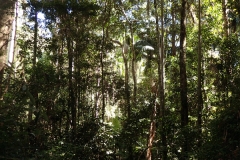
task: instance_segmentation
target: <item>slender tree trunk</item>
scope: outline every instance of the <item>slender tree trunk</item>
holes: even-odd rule
[[[228,37],[229,33],[229,26],[228,28],[229,24],[228,26],[227,10],[227,0],[222,0],[222,12],[223,26],[223,33],[224,37]]]
[[[19,5],[18,7],[19,3],[18,0],[16,0],[15,5],[15,6],[14,10],[15,8],[13,23],[12,27],[10,43],[9,47],[8,64],[12,65],[12,64],[14,61],[15,54],[16,44],[16,37],[17,27],[18,13]],[[10,80],[9,81],[10,83]]]
[[[0,100],[4,99],[3,98],[3,91],[4,87],[2,84],[3,79],[4,71],[7,55],[7,48],[9,41],[9,36],[11,32],[12,23],[13,23],[14,4],[15,1],[13,1],[7,0],[9,1],[4,0],[0,0],[0,38]]]
[[[72,47],[70,38],[68,36],[67,41],[68,57],[68,88],[69,95],[68,100],[68,108],[71,109],[71,119],[72,135],[73,140],[74,140],[76,132],[76,108],[74,92],[73,85],[73,80],[72,82],[73,74],[73,69],[72,71],[73,65],[73,58]]]
[[[127,118],[130,119],[131,115],[131,111],[130,96],[129,79],[129,75],[128,58],[129,60],[128,51],[129,47],[127,43],[128,39],[126,39],[124,43],[120,46],[122,46],[122,54],[124,62],[125,68],[125,104],[127,108]],[[128,139],[129,140],[129,144],[127,148],[128,154],[128,159],[133,159],[133,155],[132,140],[130,136]],[[136,69],[132,68],[133,76],[135,76],[135,70]],[[132,45],[131,50],[132,48],[131,52],[134,54],[133,44],[130,45]],[[131,26],[130,25],[131,31],[131,36],[133,36],[133,34]],[[133,100],[133,105],[135,105],[136,100]],[[120,43],[118,42],[118,44],[122,44]],[[133,61],[132,59],[132,63],[133,65]],[[133,42],[133,39],[132,40]]]
[[[159,90],[158,88],[160,103],[159,109],[158,107],[160,119],[159,117],[160,122],[158,123],[160,124],[159,126],[161,130],[161,135],[160,133],[161,139],[161,147],[159,148],[163,148],[162,153],[162,159],[165,160],[167,159],[167,148],[165,131],[164,126],[165,108],[165,103],[164,82],[165,74],[164,76],[165,71],[164,70],[165,66],[164,54],[164,15],[164,2],[165,1],[161,0],[161,34],[160,36],[159,27],[159,22],[158,13],[157,8],[158,10],[158,4],[157,0],[154,0],[154,4],[156,21],[156,35],[157,47],[158,55],[157,53],[158,61],[158,82]]]
[[[82,85],[81,78],[81,59],[80,59],[82,51],[81,53],[81,44],[76,44],[76,49],[75,53],[76,55],[74,61],[75,73],[73,74],[77,75],[75,77],[76,81],[75,86],[76,108],[76,122],[77,124],[75,125],[79,124],[80,120],[80,116],[82,103],[81,98],[81,83]],[[77,36],[79,34],[78,30],[77,32]]]
[[[153,105],[153,109],[151,117],[151,120],[149,132],[148,143],[146,157],[147,160],[151,160],[152,159],[152,155],[151,150],[153,145],[154,137],[155,139],[156,127],[156,118],[157,108],[156,95],[154,95],[154,102],[152,103]]]
[[[163,62],[164,60],[164,39],[163,20],[163,1],[161,0],[161,34],[162,34],[161,36],[159,30],[159,26],[158,9],[158,4],[157,0],[154,0],[154,5],[156,21],[156,36],[157,46],[158,70],[158,90],[159,94],[160,104],[158,108],[159,112],[159,126],[161,130],[160,137],[161,135],[161,147],[158,148],[164,148],[163,152],[162,153],[162,159],[166,159],[165,155],[165,147],[166,139],[164,133],[164,121],[163,123],[164,117],[164,106],[165,102],[164,89],[164,70],[163,72],[164,66]]]
[[[183,130],[184,136],[184,138],[182,150],[182,155],[181,159],[187,159],[188,149],[188,141],[187,132],[185,129],[185,128],[188,124],[188,108],[187,89],[187,85],[186,66],[186,14],[187,4],[187,0],[181,0],[181,4],[180,23],[180,56],[179,54],[180,61],[179,65],[180,69],[180,85],[181,109],[181,125]]]
[[[101,65],[101,80],[102,78],[101,82],[101,86],[102,102],[102,120],[104,123],[105,108],[105,79],[104,70],[104,66],[103,59],[104,59],[103,55],[105,51],[104,47],[105,45],[105,30],[104,25],[102,29],[103,34],[102,39],[102,45],[101,56],[100,54],[101,58],[101,63],[100,61]]]
[[[155,12],[156,24],[156,37],[157,47],[157,51],[158,67],[158,91],[157,91],[158,93],[160,89],[161,79],[161,69],[160,65],[161,67],[160,62],[160,40],[159,25],[158,10],[158,4],[157,0],[154,0],[154,8]],[[161,111],[160,107],[162,106],[158,106],[157,110],[161,112]],[[160,144],[159,146],[158,146],[160,150],[161,148]],[[158,118],[158,121],[160,121],[160,118]],[[160,126],[155,126],[158,127]],[[149,152],[151,152],[150,150]]]
[[[35,15],[34,20],[34,41],[33,56],[33,68],[36,69],[36,65],[37,53],[37,49],[38,45],[37,47],[38,33],[38,18],[37,17],[38,13],[36,9],[35,10],[34,17]],[[36,76],[35,78],[37,78]]]
[[[33,73],[32,78],[34,83],[32,84],[34,84],[32,90],[32,94],[34,99],[36,111],[37,110],[39,109],[38,102],[38,88],[37,79],[38,79],[36,67],[37,57],[38,44],[37,46],[38,40],[38,16],[37,18],[38,12],[36,8],[35,7],[34,16],[34,34],[33,51],[33,61],[32,59],[33,67]],[[32,121],[33,109],[34,108],[30,107],[28,115],[28,121],[30,122]]]
[[[137,90],[137,86],[136,71],[136,55],[134,47],[134,37],[133,32],[132,23],[130,24],[131,36],[131,45],[132,61],[132,69],[133,85],[134,85],[133,88],[134,86],[133,91],[133,101],[132,105],[133,107],[136,106],[136,100]]]
[[[124,91],[125,97],[124,95],[125,104],[125,108],[124,108],[126,116],[129,118],[131,114],[130,96],[129,83],[129,75],[128,58],[128,51],[129,47],[126,42],[122,44],[122,43],[117,40],[111,40],[115,43],[119,44],[122,48],[122,55],[124,63],[124,67],[125,73],[124,78],[125,76],[124,87]]]
[[[197,89],[198,97],[198,110],[197,108],[198,113],[198,117],[197,121],[199,133],[198,134],[198,147],[201,147],[202,143],[202,112],[203,104],[202,87],[202,52],[201,47],[202,49],[201,43],[202,45],[201,30],[201,0],[199,0],[198,3],[198,19],[199,17],[198,26],[198,91]]]
[[[222,55],[222,65],[226,67],[224,67],[225,74],[223,76],[223,83],[222,89],[223,87],[223,93],[222,97],[224,105],[224,106],[228,106],[229,105],[228,100],[229,94],[228,96],[229,90],[229,82],[231,75],[230,71],[231,69],[230,57],[232,56],[229,51],[228,51],[223,54]],[[226,39],[229,37],[229,29],[230,31],[229,25],[227,9],[227,6],[228,0],[222,0],[222,11],[223,29],[223,38],[227,38]]]
[[[176,56],[176,43],[175,45],[176,41],[176,31],[175,24],[176,26],[175,19],[175,5],[173,4],[171,9],[172,23],[172,49],[171,47],[172,55],[175,56]]]
[[[162,144],[163,152],[162,159],[165,160],[167,159],[167,141],[165,131],[165,122],[164,124],[165,116],[165,66],[164,43],[164,0],[161,0],[161,42],[160,47],[161,45],[160,52],[160,73],[159,77],[160,83],[159,91],[160,99],[160,107],[161,107],[160,111],[160,115],[162,120],[161,121],[161,130],[162,130],[161,134]]]
[[[35,101],[35,106],[37,111],[39,109],[38,102],[38,89],[37,78],[38,80],[37,69],[36,71],[37,67],[36,68],[37,60],[37,56],[38,44],[37,46],[38,40],[38,21],[37,14],[38,16],[38,12],[35,8],[34,19],[34,34],[33,55],[33,67],[34,71],[33,74],[34,72],[33,79],[34,85],[32,93]],[[31,122],[32,118],[32,107],[29,112],[29,117],[28,117]]]
[[[129,75],[128,60],[128,46],[125,42],[123,45],[122,43],[122,55],[124,62],[125,74],[124,78],[125,77],[124,87],[125,93],[125,98],[126,112],[128,117],[130,117],[131,113],[130,97],[129,82]]]

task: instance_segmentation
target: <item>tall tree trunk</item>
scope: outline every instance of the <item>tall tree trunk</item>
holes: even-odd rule
[[[129,55],[128,56],[129,43],[131,43],[129,39],[126,39],[126,29],[125,31],[125,42],[122,44],[118,41],[113,41],[116,43],[120,44],[120,46],[122,46],[122,54],[124,62],[125,68],[125,100],[127,109],[124,110],[127,110],[127,115],[129,119],[131,114],[130,96],[129,79],[129,69],[128,65]],[[133,33],[132,22],[130,22],[124,10],[122,1],[120,0],[119,0],[119,4],[120,4],[121,11],[128,22],[130,26],[131,36],[132,40],[132,44],[131,44],[133,47]],[[136,97],[136,84],[135,86],[136,78],[135,80],[133,76],[134,85],[134,97]],[[135,72],[135,70],[136,69],[132,68],[132,72]],[[135,48],[131,47],[133,53],[134,50],[134,49]],[[132,100],[135,101],[135,100],[136,99]],[[135,52],[134,55],[135,57]],[[134,76],[135,74],[132,75]],[[132,62],[133,64],[133,61]]]
[[[125,93],[127,105],[127,116],[129,120],[131,117],[131,107],[135,106],[136,102],[136,81],[135,64],[135,53],[133,43],[133,32],[132,23],[129,21],[128,21],[130,25],[131,37],[130,47],[131,49],[130,53],[134,54],[133,55],[132,60],[132,72],[134,87],[133,100],[131,105],[130,102],[130,96],[129,79],[128,61],[129,58],[128,53],[128,46],[130,39],[127,38],[125,41],[125,42],[123,45],[123,51],[122,53],[125,65]],[[129,136],[128,140],[129,142],[127,149],[128,153],[128,159],[133,159],[133,148],[132,146],[133,142],[131,137]]]
[[[202,87],[202,52],[201,48],[202,48],[201,28],[201,0],[199,0],[198,3],[198,87],[197,91],[198,97],[198,110],[197,108],[198,114],[198,118],[197,120],[199,134],[198,132],[198,147],[201,147],[202,143],[202,114],[203,104]]]
[[[153,108],[151,118],[151,120],[149,132],[148,143],[146,157],[147,160],[151,160],[152,159],[152,155],[151,150],[153,145],[154,137],[155,139],[156,127],[156,120],[157,106],[156,95],[158,94],[154,93],[155,94],[153,100],[154,98],[153,104],[152,102]]]
[[[162,159],[165,160],[167,159],[167,148],[165,131],[164,126],[165,109],[165,105],[164,80],[165,75],[163,74],[165,73],[164,70],[165,67],[164,62],[164,14],[164,2],[165,1],[161,0],[161,36],[159,31],[159,27],[158,8],[158,4],[157,0],[154,0],[154,5],[156,21],[156,34],[157,48],[158,54],[157,52],[158,64],[158,93],[160,101],[160,104],[158,109],[159,111],[159,121],[160,119],[159,125],[161,132],[160,137],[161,135],[161,147],[159,146],[161,148],[163,148],[162,153]]]
[[[133,88],[134,86],[133,91],[133,99],[132,106],[135,107],[136,105],[136,100],[137,90],[137,86],[136,71],[136,55],[134,47],[134,38],[132,25],[134,24],[130,23],[131,37],[131,42],[130,47],[131,45],[132,60],[132,69],[133,85],[134,85]]]
[[[187,131],[184,130],[187,128],[185,128],[188,124],[188,108],[187,89],[187,85],[186,66],[186,14],[187,4],[187,0],[181,0],[181,4],[180,21],[180,53],[179,57],[180,61],[179,65],[180,69],[180,88],[181,106],[181,124],[183,131],[184,135],[184,139],[182,149],[182,155],[181,159],[187,159],[188,149],[188,142]]]
[[[13,22],[14,4],[15,1],[7,0],[9,1],[4,0],[0,0],[0,5],[1,3],[0,10],[0,100],[4,99],[3,98],[3,88],[4,88],[2,84],[3,79],[4,71],[7,55],[7,48],[9,40],[9,36],[11,32],[11,27]]]
[[[37,46],[38,40],[38,16],[37,18],[38,12],[36,8],[34,8],[34,33],[33,50],[33,56],[32,60],[33,68],[33,74],[31,78],[32,78],[33,84],[31,94],[33,95],[35,108],[38,112],[39,107],[38,104],[38,88],[37,79],[38,79],[36,67],[37,57],[38,44]],[[33,118],[32,115],[33,117],[33,107],[31,106],[29,106],[28,121],[29,122],[31,122]]]
[[[227,0],[222,0],[222,12],[223,26],[223,35],[224,37],[228,37],[229,33],[229,28],[227,14]]]
[[[38,44],[37,46],[38,40],[38,16],[37,18],[38,12],[36,8],[35,7],[34,16],[34,40],[33,57],[33,71],[34,69],[33,80],[34,84],[32,94],[34,98],[35,102],[35,107],[37,111],[39,109],[38,102],[38,97],[37,78],[38,80],[36,66],[37,56]],[[31,107],[29,111],[28,117],[29,123],[32,119],[32,109]]]
[[[160,125],[161,123],[161,134],[162,144],[163,152],[162,159],[165,160],[167,159],[167,141],[165,131],[165,122],[164,124],[165,116],[165,83],[164,85],[165,79],[165,66],[164,43],[164,0],[161,0],[161,36],[160,53],[159,58],[160,56],[160,73],[159,77],[160,83],[159,89],[160,101],[160,107],[161,107],[160,111],[160,115],[161,119],[162,119]]]
[[[147,160],[151,160],[152,158],[152,153],[151,151],[153,144],[156,132],[156,116],[157,114],[156,93],[152,93],[155,94],[154,97],[153,111],[152,112],[150,125],[149,132],[148,140],[147,145],[146,158]],[[151,18],[150,17],[150,0],[147,0],[147,9],[146,7],[147,15],[147,19]],[[150,26],[150,25],[148,22],[148,29]],[[155,85],[152,87],[156,87]],[[149,31],[151,30],[147,30]]]
[[[69,37],[67,37],[67,41],[68,57],[68,88],[69,95],[68,100],[68,108],[71,109],[71,119],[72,117],[71,121],[72,133],[72,137],[73,139],[71,140],[74,140],[76,132],[76,109],[75,98],[73,84],[72,77],[73,79],[73,69],[72,71],[73,65],[73,56],[72,49],[73,47],[71,41]]]
[[[197,91],[198,95],[198,107],[197,112],[198,110],[198,117],[197,121],[198,127],[198,147],[201,147],[202,143],[202,112],[203,104],[202,87],[202,36],[201,29],[202,31],[201,20],[201,0],[199,0],[198,3],[198,87]]]
[[[111,40],[115,43],[116,43],[122,47],[122,55],[124,63],[124,67],[125,73],[124,78],[125,76],[124,85],[124,92],[125,108],[124,108],[126,116],[129,118],[131,114],[130,96],[129,83],[129,75],[128,58],[128,53],[129,47],[127,43],[125,41],[123,44],[117,40]]]
[[[10,64],[11,65],[14,60],[16,45],[16,39],[17,27],[18,23],[17,25],[18,17],[19,4],[18,0],[16,0],[15,7],[14,18],[12,28],[11,41],[10,43],[8,61]]]
[[[222,55],[222,65],[225,66],[224,69],[225,74],[223,76],[223,81],[222,85],[223,91],[222,99],[223,99],[224,106],[228,106],[229,105],[228,100],[229,94],[228,96],[229,90],[229,82],[231,75],[230,71],[231,69],[230,57],[232,56],[229,51],[227,51],[223,54]],[[226,38],[226,40],[229,36],[229,23],[228,19],[227,6],[228,0],[222,0],[222,11],[223,29],[223,38]]]
[[[129,82],[129,74],[128,59],[128,47],[129,47],[126,43],[126,42],[122,44],[122,55],[124,62],[125,74],[124,78],[125,76],[124,88],[125,94],[125,98],[126,112],[128,117],[130,117],[131,113],[130,97]]]
[[[104,59],[103,55],[105,51],[104,47],[105,45],[105,29],[103,25],[102,32],[103,32],[102,39],[102,45],[101,56],[100,54],[101,58],[100,62],[101,64],[101,80],[102,78],[101,82],[101,86],[102,102],[102,120],[104,123],[105,108],[105,81],[104,68],[103,57]]]
[[[175,45],[176,41],[176,30],[175,26],[176,28],[175,17],[175,5],[173,4],[171,8],[172,23],[172,29],[171,27],[172,31],[172,41],[171,52],[173,53],[170,53],[174,56],[176,56],[176,43]]]
[[[37,52],[37,46],[38,48],[37,44],[38,32],[38,18],[37,17],[38,13],[36,9],[35,8],[34,17],[34,44],[33,59],[33,65],[34,69],[36,66],[36,62]]]

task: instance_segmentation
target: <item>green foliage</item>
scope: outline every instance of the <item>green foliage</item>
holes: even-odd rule
[[[200,155],[201,159],[239,159],[240,153],[238,148],[239,144],[240,137],[238,136],[240,135],[239,130],[239,109],[237,105],[237,102],[234,102],[233,106],[220,112],[218,117],[211,122],[210,129],[211,136],[209,140],[204,144],[199,155]]]

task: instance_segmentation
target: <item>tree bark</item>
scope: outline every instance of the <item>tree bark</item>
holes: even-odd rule
[[[164,44],[164,9],[164,0],[161,0],[161,41],[160,48],[161,46],[160,57],[160,86],[159,90],[160,96],[160,107],[161,107],[160,111],[160,115],[162,120],[161,121],[161,130],[162,130],[161,134],[162,144],[163,152],[162,159],[165,160],[167,159],[167,141],[165,131],[165,122],[164,124],[165,116],[165,56],[164,51],[165,53]]]
[[[124,78],[125,78],[124,83],[124,93],[125,107],[126,105],[125,112],[126,116],[129,118],[131,114],[130,96],[129,83],[129,75],[128,58],[128,51],[129,47],[126,42],[122,44],[122,43],[117,40],[111,40],[115,43],[119,45],[122,49],[122,57],[123,57],[125,73]]]
[[[161,147],[159,148],[163,148],[162,151],[162,159],[165,160],[167,159],[167,143],[164,126],[165,108],[165,89],[164,83],[165,73],[164,50],[164,7],[164,2],[165,1],[161,0],[161,34],[160,36],[159,27],[159,22],[158,13],[157,8],[158,10],[158,4],[157,0],[154,0],[154,4],[156,21],[156,34],[157,48],[158,54],[157,52],[158,64],[158,92],[160,103],[160,104],[158,108],[159,112],[159,125],[161,132],[160,131],[161,141]]]
[[[125,73],[125,80],[124,84],[125,96],[125,103],[127,110],[126,108],[127,117],[129,118],[131,114],[130,96],[129,83],[129,74],[128,59],[128,47],[129,47],[126,43],[126,41],[123,45],[122,43],[122,56],[124,61]]]
[[[175,24],[176,26],[175,17],[175,5],[173,4],[171,9],[172,23],[172,28],[171,26],[172,32],[172,41],[171,52],[173,53],[170,53],[174,56],[176,56],[176,43],[175,45],[176,41],[176,31]]]
[[[73,69],[72,71],[73,65],[73,55],[72,50],[73,46],[72,45],[71,40],[68,36],[67,38],[67,42],[68,58],[68,95],[69,93],[68,102],[68,108],[71,109],[71,119],[72,135],[72,140],[76,139],[75,138],[76,132],[76,109],[75,98],[73,86]]]
[[[198,3],[198,36],[198,87],[197,91],[198,97],[198,110],[197,108],[198,114],[197,113],[198,117],[197,121],[198,127],[198,147],[201,147],[202,143],[202,137],[201,139],[202,133],[202,114],[203,104],[202,87],[202,49],[201,51],[202,45],[201,28],[201,0],[199,0]]]
[[[134,37],[133,32],[132,23],[130,23],[131,37],[131,45],[132,61],[132,69],[133,85],[133,98],[132,105],[133,107],[136,106],[136,100],[137,90],[137,86],[136,71],[136,55],[134,47]]]
[[[188,124],[188,108],[187,89],[187,85],[186,66],[186,14],[187,4],[187,0],[181,0],[181,4],[180,23],[180,52],[179,57],[180,61],[179,65],[180,69],[180,88],[181,106],[181,125],[183,130],[184,136],[184,138],[182,150],[182,155],[181,159],[185,159],[187,158],[188,150],[188,146],[187,133],[185,130],[185,128]]]
[[[149,132],[148,143],[146,157],[147,160],[151,160],[152,158],[151,147],[152,149],[154,138],[155,138],[156,128],[156,121],[157,105],[156,98],[156,94],[155,92],[154,99],[154,103],[152,103],[153,105],[153,109],[151,117],[151,120]]]
[[[101,62],[100,60],[101,66],[101,80],[102,78],[101,82],[101,86],[102,102],[102,120],[104,123],[105,108],[105,79],[104,70],[103,55],[105,51],[104,47],[105,43],[105,29],[103,25],[102,32],[103,32],[102,39],[102,45],[101,56],[100,54],[101,58]]]
[[[3,98],[3,88],[4,88],[2,84],[3,79],[4,71],[7,55],[7,48],[9,41],[9,36],[11,32],[12,23],[13,23],[14,4],[15,1],[13,0],[7,0],[9,1],[4,0],[0,0],[1,7],[0,8],[0,100],[4,99]]]
[[[231,64],[230,62],[231,56],[229,51],[225,51],[224,55],[223,53],[222,56],[222,65],[225,66],[224,69],[225,75],[224,73],[222,83],[223,93],[222,97],[224,105],[226,108],[229,104],[228,100],[229,98],[229,82],[231,75],[230,71],[231,69]],[[229,32],[230,28],[229,27],[228,15],[227,10],[227,6],[228,0],[222,0],[222,11],[223,29],[223,38],[227,39],[228,38],[230,33]]]
[[[33,96],[35,101],[35,107],[38,112],[39,105],[38,107],[38,89],[37,78],[38,80],[36,66],[37,56],[38,44],[37,46],[38,40],[38,17],[37,19],[38,12],[36,8],[35,7],[34,16],[34,41],[33,48],[34,46],[33,51],[33,69],[34,71],[32,76],[34,84],[33,86],[32,93]],[[28,121],[31,122],[32,120],[33,109],[31,107],[29,110],[28,117]]]
[[[222,0],[222,12],[223,26],[223,33],[224,37],[228,37],[229,33],[229,26],[228,28],[229,24],[228,26],[227,10],[227,0]]]

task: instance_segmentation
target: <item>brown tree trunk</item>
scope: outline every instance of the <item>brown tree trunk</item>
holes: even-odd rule
[[[72,135],[73,141],[76,133],[76,109],[75,98],[73,84],[73,69],[72,71],[73,65],[73,56],[72,49],[73,47],[70,39],[68,36],[67,41],[68,57],[68,88],[69,95],[68,100],[68,108],[71,109],[71,119]]]
[[[132,69],[133,85],[133,97],[132,106],[135,107],[136,105],[136,100],[137,90],[137,86],[136,71],[136,55],[134,47],[134,38],[132,24],[130,24],[131,36],[131,45],[132,61]]]
[[[198,117],[197,121],[199,133],[198,134],[198,147],[201,147],[202,143],[202,137],[201,139],[202,133],[202,114],[203,104],[202,87],[202,52],[201,47],[202,42],[201,33],[201,0],[199,0],[198,3],[198,10],[199,8],[198,15],[198,47],[198,87],[197,91],[198,97],[198,110],[197,108],[198,113]]]
[[[229,28],[227,27],[229,27],[228,23],[227,12],[227,0],[222,0],[222,12],[223,26],[223,35],[226,37],[228,37],[229,33]]]
[[[176,43],[175,45],[176,41],[176,31],[175,24],[176,26],[175,19],[175,8],[174,3],[171,9],[172,23],[172,43],[171,52],[173,53],[170,53],[174,56],[176,56]]]
[[[38,16],[38,12],[35,8],[34,19],[34,41],[33,48],[34,46],[33,51],[33,67],[34,71],[32,77],[34,84],[32,91],[32,94],[34,98],[35,106],[35,107],[37,111],[39,107],[38,104],[38,90],[37,85],[38,87],[37,81],[38,77],[37,76],[36,66],[37,56],[38,44],[37,46],[38,41],[37,43],[38,37],[38,21],[37,14]],[[32,117],[33,111],[32,106],[29,110],[28,117],[28,121],[30,122],[32,121]]]
[[[167,141],[165,131],[165,122],[164,124],[165,116],[165,56],[164,51],[165,53],[164,44],[164,8],[164,0],[161,0],[161,41],[160,48],[161,46],[160,57],[160,77],[160,86],[159,90],[160,98],[160,104],[161,110],[160,108],[161,126],[161,130],[162,148],[163,148],[162,159],[165,160],[167,159]]]
[[[7,0],[0,0],[0,5],[1,3],[0,10],[0,100],[4,99],[3,98],[3,90],[4,88],[2,84],[3,79],[4,71],[7,55],[7,48],[9,40],[9,36],[11,32],[12,23],[13,23],[14,4],[15,1]]]
[[[156,94],[154,97],[153,109],[151,117],[151,120],[149,132],[148,143],[146,157],[147,160],[151,160],[152,158],[151,150],[155,136],[156,130],[156,119],[155,121],[156,117],[157,109]]]
[[[126,116],[129,117],[130,117],[131,112],[130,97],[129,80],[129,75],[128,58],[128,51],[129,47],[126,42],[122,44],[122,43],[117,40],[112,40],[113,42],[118,44],[118,45],[122,47],[122,55],[124,63],[125,75],[124,74],[125,79],[124,84],[124,90],[125,94],[124,98],[125,102],[125,107],[127,108],[124,108]]]
[[[124,61],[125,71],[125,80],[124,84],[125,90],[124,88],[125,92],[125,100],[127,116],[130,117],[131,113],[130,98],[129,82],[129,74],[128,59],[128,46],[125,42],[123,45],[122,43],[122,56]]]
[[[221,60],[222,58],[222,65],[225,66],[224,69],[225,75],[224,73],[222,82],[223,81],[222,85],[223,91],[223,96],[222,94],[224,106],[226,106],[226,108],[229,104],[228,100],[229,94],[228,96],[229,90],[229,82],[231,75],[230,70],[231,72],[231,68],[230,57],[232,56],[229,51],[227,51],[222,55]],[[228,0],[222,0],[222,11],[223,29],[223,38],[226,38],[226,40],[229,36],[229,23],[228,19],[227,6]]]
[[[165,1],[161,0],[161,34],[160,36],[159,27],[159,22],[158,13],[157,8],[158,10],[158,4],[157,0],[154,0],[154,5],[156,21],[156,34],[157,48],[158,54],[157,52],[158,64],[158,87],[159,85],[158,93],[160,101],[160,104],[158,108],[159,112],[159,125],[161,132],[160,134],[162,143],[160,148],[164,148],[162,150],[162,159],[165,160],[167,159],[167,148],[165,131],[164,126],[165,108],[165,88],[164,83],[165,73],[164,47],[164,14],[163,16],[164,10],[163,12],[164,6],[164,2]]]
[[[185,130],[185,128],[188,124],[188,108],[187,89],[187,85],[186,66],[186,14],[187,4],[187,0],[181,0],[181,4],[180,23],[180,56],[179,54],[180,61],[179,65],[180,69],[180,88],[181,106],[181,125],[183,130]],[[184,135],[184,138],[182,150],[182,155],[181,159],[187,159],[188,149],[187,131],[183,131]]]
[[[103,55],[105,51],[104,47],[105,43],[105,29],[103,25],[102,33],[103,31],[102,41],[102,45],[101,56],[100,54],[101,58],[100,62],[101,64],[101,86],[102,102],[102,120],[104,123],[105,108],[105,79],[104,70]]]

